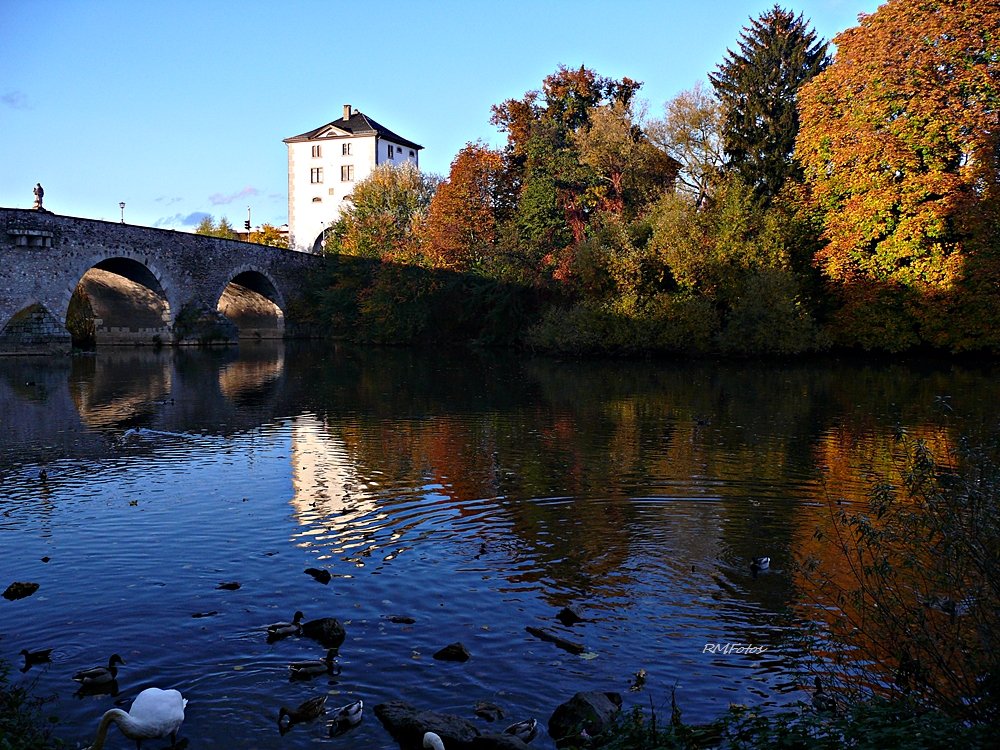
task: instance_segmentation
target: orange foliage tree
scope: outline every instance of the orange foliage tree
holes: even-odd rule
[[[835,39],[837,55],[833,64],[801,90],[797,154],[805,167],[815,207],[823,213],[825,247],[815,258],[840,303],[833,330],[841,343],[898,350],[921,344],[960,349],[1000,347],[1000,244],[998,240],[998,163],[1000,156],[1000,4],[995,0],[892,0]]]
[[[462,270],[487,259],[495,253],[500,224],[509,216],[516,203],[516,193],[507,161],[503,153],[477,142],[467,144],[453,160],[447,181],[439,185],[429,208],[425,231],[430,246],[427,251],[435,263],[447,267]]]

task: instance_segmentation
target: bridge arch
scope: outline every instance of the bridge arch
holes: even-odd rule
[[[277,284],[268,272],[252,265],[243,265],[231,270],[226,283],[217,293],[217,309],[238,327],[240,339],[263,339],[284,338],[285,300]]]
[[[145,257],[126,251],[119,251],[90,258],[88,266],[75,276],[76,283],[67,293],[60,317],[73,338],[74,346],[81,348],[91,348],[97,345],[169,343],[174,312],[168,299],[168,291],[162,272]]]

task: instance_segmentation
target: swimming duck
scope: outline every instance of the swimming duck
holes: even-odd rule
[[[812,700],[812,704],[818,711],[825,712],[831,712],[836,713],[837,707],[835,699],[825,693],[820,677],[816,676],[814,681],[815,691]]]
[[[538,723],[536,719],[532,718],[511,725],[504,730],[503,734],[513,735],[526,744],[531,742],[537,734],[538,727]]]
[[[306,660],[289,664],[289,668],[292,672],[291,679],[307,679],[324,674],[339,674],[340,668],[335,659],[337,653],[337,649],[329,649],[325,659],[317,660]]]
[[[109,662],[107,667],[95,667],[83,670],[74,675],[72,679],[83,685],[91,685],[107,683],[116,679],[117,675],[117,664],[126,665],[124,661],[117,653],[110,657]]]
[[[184,709],[188,702],[178,690],[162,690],[158,688],[146,688],[136,697],[127,713],[117,708],[109,710],[102,716],[94,743],[89,750],[102,750],[111,722],[116,723],[123,735],[136,742],[137,750],[141,750],[141,741],[148,739],[157,739],[170,736],[172,745],[176,745],[176,733],[184,719]]]
[[[280,622],[272,624],[267,627],[268,634],[274,636],[284,636],[296,634],[300,631],[301,626],[301,622],[304,618],[304,614],[300,611],[296,611],[292,622]]]
[[[433,732],[426,732],[423,737],[423,748],[431,750],[445,750],[445,747],[440,736]]]
[[[330,737],[334,736],[360,723],[363,715],[363,701],[359,700],[355,702],[348,704],[334,711],[332,716],[333,720],[330,726]]]
[[[299,705],[297,709],[293,710],[283,706],[280,709],[278,722],[280,726],[287,715],[290,724],[302,723],[316,719],[324,713],[325,703],[328,697],[327,695],[321,695],[310,699]]]
[[[24,656],[25,665],[20,672],[26,672],[34,665],[49,662],[52,648],[30,652],[25,648],[19,653]]]
[[[761,570],[766,570],[769,566],[770,561],[769,557],[752,558],[753,559],[750,565],[750,570],[753,578],[756,578],[758,574]]]

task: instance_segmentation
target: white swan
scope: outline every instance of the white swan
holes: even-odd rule
[[[94,743],[89,750],[102,750],[112,721],[117,724],[121,733],[128,738],[136,741],[137,750],[141,750],[141,741],[148,739],[158,739],[170,735],[172,744],[176,744],[176,733],[184,719],[184,709],[188,702],[178,690],[162,690],[158,688],[146,688],[135,698],[128,713],[119,709],[111,709],[102,716]]]
[[[426,732],[423,737],[423,748],[431,750],[445,750],[445,747],[441,738],[439,735],[433,732]]]

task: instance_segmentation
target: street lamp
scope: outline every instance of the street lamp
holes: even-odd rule
[[[121,223],[124,224],[124,212],[125,202],[120,202],[119,204],[121,211]]]

